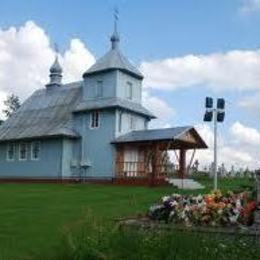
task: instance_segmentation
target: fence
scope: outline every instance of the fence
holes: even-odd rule
[[[148,177],[152,174],[153,170],[152,164],[138,161],[124,161],[120,162],[117,162],[117,177],[125,178],[132,177]],[[157,174],[156,178],[165,177],[172,177],[177,175],[179,168],[178,166],[171,163],[167,163],[169,164],[163,164],[155,165]]]

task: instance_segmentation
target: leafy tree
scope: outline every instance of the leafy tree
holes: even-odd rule
[[[3,110],[3,113],[7,116],[5,117],[10,117],[13,113],[19,109],[21,105],[20,102],[19,97],[13,94],[9,96],[8,96],[6,100],[5,99],[4,104],[6,107],[7,108]]]

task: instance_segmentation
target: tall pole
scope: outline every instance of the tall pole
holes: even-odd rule
[[[218,184],[218,178],[217,174],[218,176],[217,169],[217,109],[215,109],[213,110],[214,124],[214,190],[217,190]]]
[[[213,105],[213,98],[211,97],[206,97],[206,104],[205,102],[206,111],[204,115],[204,122],[212,122],[212,118],[213,119],[214,125],[214,161],[213,165],[214,183],[214,190],[217,190],[218,186],[218,162],[217,151],[218,153],[217,147],[218,143],[217,142],[217,137],[218,131],[217,127],[218,123],[220,123],[224,122],[225,114],[225,100],[222,98],[217,98],[217,103],[215,108]]]

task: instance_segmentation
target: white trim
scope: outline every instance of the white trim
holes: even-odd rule
[[[15,159],[15,149],[16,151],[15,147],[15,143],[7,143],[6,150],[6,161],[14,161]],[[13,145],[13,157],[11,160],[9,157],[9,146],[12,145]]]
[[[21,142],[23,143],[19,143],[19,151],[18,149],[19,153],[19,161],[26,161],[27,159],[28,150],[27,147],[27,143],[25,142]],[[21,145],[24,144],[25,144],[25,158],[21,158]]]
[[[39,161],[40,160],[41,146],[41,142],[39,141],[33,141],[32,143],[31,141],[30,149],[31,147],[30,151],[31,149],[31,160],[34,161]],[[39,145],[39,153],[38,158],[34,158],[33,155],[33,147],[34,143],[38,143]]]
[[[93,110],[92,112],[91,110],[90,117],[89,128],[95,130],[93,129],[98,129],[100,127],[101,115],[100,111],[98,110]],[[94,127],[92,127],[92,123],[93,115],[92,117],[93,113],[98,113],[98,126]]]

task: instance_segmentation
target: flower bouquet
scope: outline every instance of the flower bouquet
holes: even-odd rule
[[[158,204],[151,206],[148,212],[148,217],[153,220],[164,221],[167,223],[180,223],[189,226],[193,225],[200,226],[226,226],[249,225],[253,224],[253,212],[256,207],[256,203],[250,199],[247,192],[235,194],[233,192],[229,192],[224,196],[220,191],[216,191],[209,194],[196,196],[175,194],[163,197]]]

